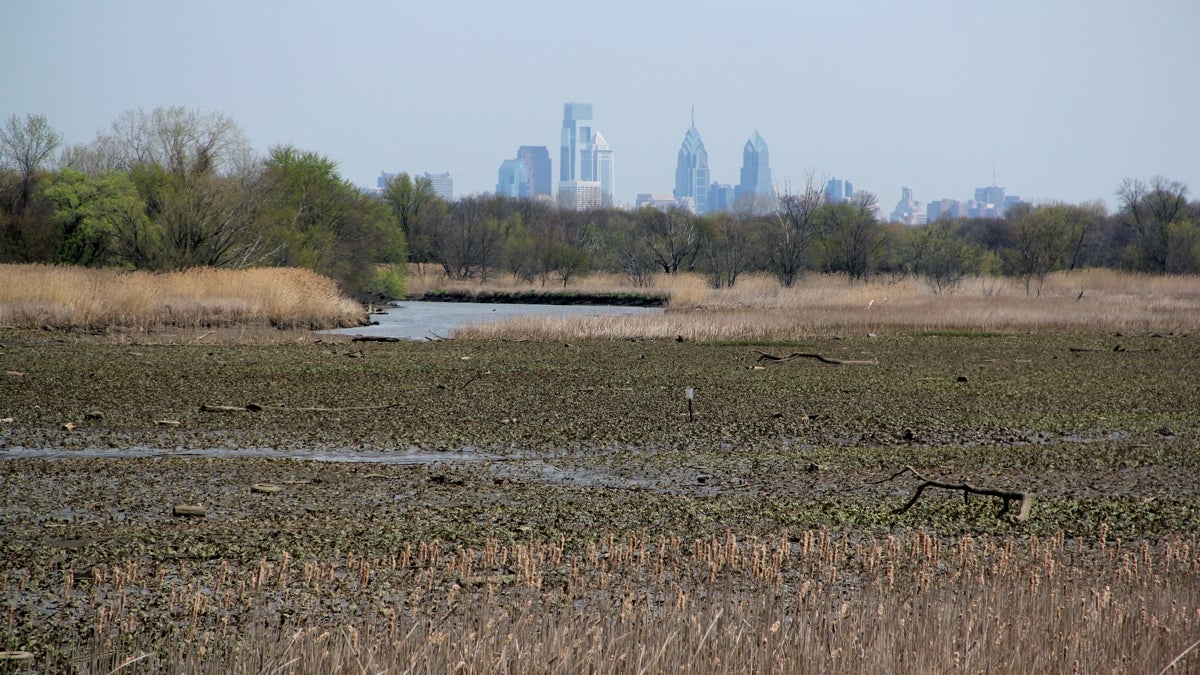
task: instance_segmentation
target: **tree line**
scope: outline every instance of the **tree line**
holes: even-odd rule
[[[424,178],[399,173],[378,193],[364,192],[339,176],[336,163],[319,153],[283,144],[256,156],[240,128],[225,115],[173,107],[125,112],[89,143],[66,147],[43,115],[11,116],[0,129],[0,262],[37,262],[166,270],[194,267],[299,266],[335,277],[349,292],[403,293],[403,262],[449,279],[485,281],[500,272],[543,285],[567,285],[590,270],[621,273],[637,286],[652,286],[657,275],[697,271],[715,288],[732,287],[745,272],[768,272],[787,288],[812,271],[844,274],[857,280],[880,274],[919,276],[938,292],[953,290],[970,275],[1009,275],[1022,280],[1028,293],[1036,295],[1050,272],[1085,267],[1107,267],[1163,274],[1200,273],[1200,203],[1188,202],[1186,185],[1164,178],[1126,180],[1116,191],[1117,211],[1108,213],[1103,203],[1015,205],[1000,219],[944,219],[914,228],[880,221],[875,196],[861,191],[846,201],[830,202],[811,177],[798,189],[785,188],[770,207],[696,215],[677,209],[573,211],[544,201],[485,194],[443,201]]]

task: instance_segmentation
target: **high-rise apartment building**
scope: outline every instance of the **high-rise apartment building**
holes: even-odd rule
[[[582,145],[590,141],[592,137],[591,123],[593,114],[593,106],[589,103],[568,102],[564,104],[564,112],[561,139],[560,172],[560,182],[581,180],[580,163],[580,150]]]
[[[548,148],[544,146],[520,146],[517,155],[517,159],[524,163],[527,177],[530,183],[530,196],[552,195],[552,167]]]
[[[752,200],[754,210],[768,210],[770,201],[774,194],[769,159],[768,146],[757,131],[746,143],[743,150],[743,163],[740,174],[740,182],[736,189],[736,201],[745,202]]]
[[[695,213],[702,214],[707,212],[707,194],[710,182],[710,176],[707,153],[694,122],[694,114],[692,123],[686,134],[677,156],[677,162],[674,195],[677,200],[690,199],[695,205]]]
[[[614,174],[613,159],[613,152],[606,140],[599,132],[595,132],[589,141],[583,145],[580,151],[580,180],[601,183],[601,205],[608,208],[614,204],[613,193]]]

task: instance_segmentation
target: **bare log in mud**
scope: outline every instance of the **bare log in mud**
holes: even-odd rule
[[[176,504],[172,510],[172,515],[179,517],[206,517],[206,508],[202,505],[198,505]]]
[[[383,410],[400,406],[400,402],[368,406],[336,407],[298,407],[267,405],[261,405],[252,403],[241,406],[206,404],[200,406],[200,412],[249,412],[272,411],[322,413],[333,413]]]
[[[814,353],[793,352],[787,356],[781,356],[770,354],[757,350],[751,350],[759,355],[757,361],[785,362],[795,359],[804,358],[813,359],[827,364],[836,365],[876,365],[879,363],[874,360],[843,360],[826,357],[820,354]]]
[[[1032,495],[1027,492],[1003,490],[993,488],[977,487],[964,483],[950,483],[928,479],[915,470],[912,466],[908,465],[882,482],[890,481],[906,473],[910,473],[922,482],[905,505],[892,511],[894,515],[902,514],[909,510],[921,496],[925,489],[932,487],[963,492],[965,502],[971,494],[1001,498],[1004,505],[996,517],[1015,523],[1027,520],[1032,507]],[[1018,513],[1010,515],[1010,511],[1014,502],[1019,504]]]
[[[401,338],[386,336],[356,336],[351,339],[351,342],[402,342]]]

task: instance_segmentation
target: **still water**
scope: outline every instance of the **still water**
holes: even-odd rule
[[[382,314],[374,314],[371,318],[377,325],[331,330],[326,333],[359,336],[386,337],[417,340],[451,337],[456,328],[474,323],[502,321],[527,316],[625,316],[663,313],[663,308],[622,307],[618,306],[506,304],[443,302],[407,301],[394,303]]]

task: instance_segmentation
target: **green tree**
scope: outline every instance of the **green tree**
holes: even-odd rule
[[[158,232],[146,216],[145,204],[126,174],[110,173],[98,176],[88,176],[66,168],[44,188],[44,195],[53,208],[53,221],[62,233],[57,260],[64,263],[94,266],[114,263],[134,267],[147,267],[157,248]]]
[[[956,233],[956,223],[950,219],[942,219],[911,231],[910,243],[912,272],[919,277],[937,294],[957,289],[967,275],[977,271],[979,262],[979,249]]]
[[[758,222],[752,212],[746,211],[736,216],[727,212],[708,214],[700,220],[705,233],[702,249],[703,268],[709,285],[714,288],[732,288],[741,274],[749,268],[752,262],[752,255],[755,227]]]
[[[845,202],[824,204],[817,215],[821,233],[826,265],[829,270],[845,272],[851,279],[862,279],[874,273],[877,265],[885,249],[887,239],[883,228],[875,217],[876,200],[873,194],[861,192],[855,194],[851,200]]]
[[[383,198],[390,206],[404,235],[411,259],[419,265],[434,261],[434,256],[431,250],[430,230],[445,217],[447,210],[447,203],[435,193],[431,181],[423,177],[413,177],[406,173],[401,173],[392,177],[386,182],[383,192]]]
[[[289,145],[272,148],[264,165],[259,191],[258,220],[268,244],[270,263],[277,265],[309,268],[338,279],[350,290],[364,290],[375,273],[373,265],[377,263],[401,264],[405,259],[404,236],[389,205],[382,200],[364,194],[341,178],[333,161],[315,152],[301,151]]]

